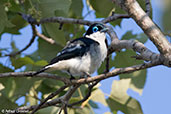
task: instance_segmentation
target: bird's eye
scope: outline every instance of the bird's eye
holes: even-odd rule
[[[98,30],[98,27],[94,26],[96,27],[93,27],[92,31],[95,32],[99,31]]]

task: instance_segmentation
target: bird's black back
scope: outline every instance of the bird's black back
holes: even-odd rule
[[[61,52],[59,52],[57,56],[53,59],[51,61],[48,65],[51,65],[59,61],[64,60],[70,59],[76,57],[81,57],[85,54],[90,50],[90,45],[94,43],[95,44],[99,45],[100,44],[96,41],[92,39],[84,37],[80,38],[78,38],[71,41],[67,44]]]

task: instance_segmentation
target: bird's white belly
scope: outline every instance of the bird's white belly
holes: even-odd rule
[[[95,47],[91,47],[90,49],[92,53],[88,54],[85,55],[85,56],[78,58],[74,58],[76,59],[72,61],[71,65],[70,70],[69,70],[72,75],[74,75],[81,76],[86,74],[84,73],[88,73],[91,74],[95,72],[95,70],[97,70],[100,66],[104,60],[107,54],[107,49],[105,50],[101,50],[101,48],[99,47],[93,48]]]
[[[69,70],[71,74],[77,76],[82,76],[86,74],[84,73],[90,73],[89,70],[91,65],[90,64],[91,59],[89,55],[87,54],[86,56],[75,58],[77,59],[77,63],[73,63],[71,67],[70,66],[70,70]]]
[[[79,58],[78,57],[76,61],[78,61],[74,63],[73,61],[71,64],[71,68],[70,66],[69,71],[74,77],[74,75],[77,76],[82,76],[86,74],[84,73],[92,74],[98,67],[98,65],[99,67],[101,63],[99,59],[91,56],[88,54],[87,55],[82,57],[81,59]]]

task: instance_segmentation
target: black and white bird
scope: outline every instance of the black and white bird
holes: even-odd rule
[[[107,55],[107,47],[106,33],[108,29],[105,25],[98,23],[94,23],[96,24],[92,24],[88,29],[86,33],[83,37],[79,38],[73,40],[68,42],[66,46],[64,47],[62,51],[59,52],[55,58],[51,60],[51,62],[40,70],[33,74],[34,75],[36,75],[47,70],[59,70],[67,72],[71,77],[71,79],[75,77],[72,76],[79,76],[84,77],[82,76],[88,75],[88,76],[96,71],[100,66],[105,59]]]

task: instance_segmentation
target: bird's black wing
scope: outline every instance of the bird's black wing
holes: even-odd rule
[[[72,58],[77,57],[81,56],[80,57],[84,55],[88,50],[89,52],[90,46],[91,44],[95,44],[99,45],[100,44],[96,41],[92,39],[83,37],[81,38],[80,38],[70,41],[64,48],[61,52],[59,52],[55,58],[51,60],[52,61],[48,64],[51,65],[57,62],[62,60],[66,60]]]

